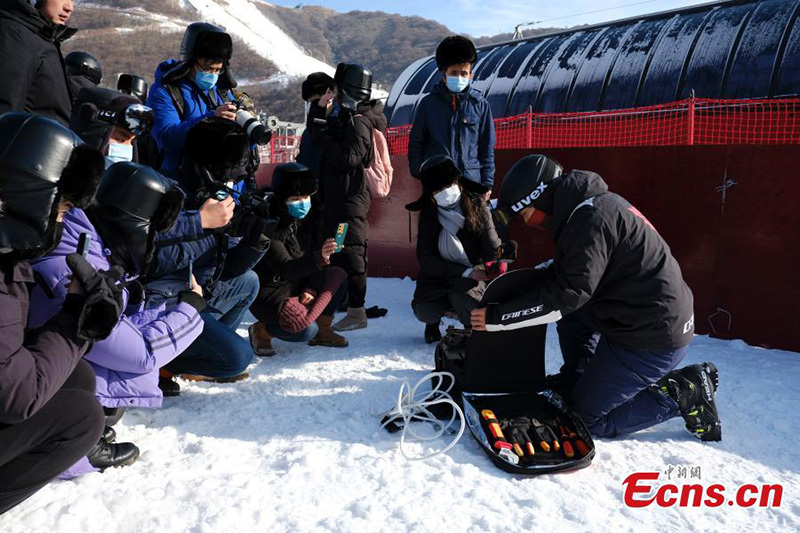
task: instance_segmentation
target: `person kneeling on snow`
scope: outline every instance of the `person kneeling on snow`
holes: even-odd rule
[[[250,341],[256,354],[262,356],[275,355],[270,341],[272,337],[288,342],[307,342],[313,346],[347,347],[347,340],[333,332],[331,325],[334,313],[346,294],[346,271],[329,263],[336,250],[334,239],[327,239],[320,247],[315,238],[314,223],[308,215],[311,210],[311,196],[317,192],[317,181],[312,170],[302,164],[288,163],[275,167],[272,184],[274,192],[273,213],[278,219],[278,226],[272,238],[269,250],[255,268],[261,283],[259,296],[249,308],[258,321],[249,328]]]
[[[146,281],[148,306],[166,303],[168,309],[176,304],[179,293],[185,289],[190,272],[194,274],[208,301],[208,308],[200,315],[205,323],[203,333],[187,350],[165,367],[161,384],[166,395],[178,395],[180,388],[171,378],[177,374],[188,380],[228,383],[245,379],[250,375],[245,371],[253,358],[252,347],[236,331],[259,291],[258,275],[251,270],[263,256],[269,246],[268,232],[271,222],[252,211],[251,206],[237,205],[233,197],[241,198],[244,191],[244,167],[250,152],[250,144],[246,132],[235,123],[221,118],[211,117],[201,121],[187,133],[185,154],[179,175],[179,182],[187,197],[186,203],[173,228],[157,237],[154,261]],[[213,208],[223,208],[222,222],[205,224],[205,207],[214,201]]]
[[[39,283],[31,295],[31,324],[35,326],[45,322],[55,314],[67,297],[67,284],[71,273],[67,263],[68,256],[76,251],[82,233],[92,238],[85,259],[98,270],[108,270],[111,264],[123,267],[129,280],[146,272],[153,254],[155,234],[170,228],[181,208],[184,196],[175,184],[151,168],[132,163],[117,163],[105,172],[93,203],[85,210],[73,209],[64,217],[63,236],[57,247],[46,256],[32,263]],[[159,368],[173,359],[190,345],[202,332],[203,322],[199,314],[206,305],[199,289],[183,291],[179,297],[180,303],[168,313],[163,306],[145,310],[141,285],[134,281],[122,293],[123,311],[110,335],[104,340],[95,343],[85,357],[97,376],[96,398],[104,408],[121,410],[127,407],[157,408],[161,406],[162,394],[158,387]],[[103,437],[86,458],[74,466],[64,477],[69,477],[97,469],[130,465],[138,458],[139,449],[131,443],[111,444],[115,437],[114,429],[106,427]]]
[[[424,193],[418,200],[405,207],[411,211],[420,211],[416,251],[420,267],[412,307],[416,318],[426,324],[424,338],[428,344],[442,339],[439,327],[442,316],[453,309],[464,326],[470,326],[470,312],[478,306],[489,279],[485,264],[496,261],[500,243],[488,206],[483,200],[488,189],[479,183],[465,178],[448,156],[438,155],[430,158],[421,165],[420,174]]]
[[[682,414],[688,430],[702,440],[721,440],[721,425],[714,399],[718,381],[717,368],[710,362],[674,370],[685,356],[694,331],[693,296],[669,247],[653,226],[632,204],[610,191],[601,177],[593,172],[574,170],[564,175],[558,163],[543,155],[526,155],[507,172],[500,189],[497,214],[507,225],[515,215],[521,215],[527,225],[547,231],[555,242],[555,257],[547,269],[550,279],[537,290],[472,311],[473,329],[490,332],[516,329],[556,321],[564,363],[560,375],[551,380],[597,437],[610,437],[635,432]]]
[[[83,144],[75,134],[56,122],[39,115],[10,112],[0,118],[0,515],[32,495],[87,453],[97,442],[103,430],[104,414],[94,395],[95,379],[93,371],[82,358],[93,342],[109,332],[103,313],[120,310],[113,290],[101,273],[92,272],[92,285],[83,285],[77,275],[65,290],[68,294],[54,310],[50,320],[35,329],[28,327],[29,291],[36,279],[28,261],[51,251],[59,243],[63,215],[74,206],[85,206],[91,201],[103,169],[103,158],[97,151]]]

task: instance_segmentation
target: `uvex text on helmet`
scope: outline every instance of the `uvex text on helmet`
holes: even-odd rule
[[[544,155],[532,154],[522,158],[511,167],[504,177],[500,187],[496,212],[501,220],[506,224],[510,223],[511,219],[527,207],[533,207],[552,216],[552,181],[560,176],[563,172],[561,165],[555,160]]]
[[[359,64],[340,63],[337,67],[334,78],[334,80],[339,91],[339,99],[342,106],[352,111],[356,110],[358,104],[370,100],[371,96],[372,78],[372,74],[371,70]]]

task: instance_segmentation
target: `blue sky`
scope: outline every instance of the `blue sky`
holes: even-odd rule
[[[514,31],[515,24],[532,21],[540,21],[617,7],[613,10],[545,22],[540,26],[567,26],[596,23],[708,2],[706,0],[496,0],[332,0],[301,2],[305,5],[320,5],[343,12],[354,10],[376,10],[405,15],[417,15],[438,21],[456,32],[480,36]],[[275,4],[291,7],[298,5],[300,1],[270,0]]]

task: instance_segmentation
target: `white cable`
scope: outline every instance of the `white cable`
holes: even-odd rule
[[[466,425],[464,415],[462,410],[449,393],[453,387],[455,380],[453,374],[446,372],[431,372],[417,382],[412,389],[408,381],[404,381],[398,393],[396,406],[380,415],[384,420],[380,428],[385,428],[388,424],[402,420],[403,424],[399,447],[402,456],[409,461],[424,460],[445,453],[454,447],[465,431]],[[429,441],[437,439],[450,430],[457,418],[460,423],[460,427],[454,439],[442,449],[419,457],[411,457],[405,452],[404,445],[407,433],[410,438],[419,441]],[[450,421],[443,421],[436,418],[428,409],[431,405],[448,404],[452,406],[453,410]],[[411,426],[412,421],[430,422],[435,428],[434,434],[422,435],[416,432]],[[437,382],[432,382],[429,391],[423,391],[418,397],[418,391],[423,384],[435,378]],[[440,390],[446,376],[450,379],[450,384],[446,389]]]

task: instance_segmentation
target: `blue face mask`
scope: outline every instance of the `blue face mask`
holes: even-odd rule
[[[287,210],[288,208],[289,213],[293,218],[300,219],[304,218],[310,211],[311,207],[311,201],[309,197],[305,199],[292,202],[286,202]]]
[[[199,89],[203,91],[207,91],[216,85],[218,81],[219,74],[206,73],[207,72],[197,71],[195,77],[195,82]]]
[[[450,76],[446,76],[446,85],[449,90],[454,93],[459,93],[463,91],[468,87],[470,83],[470,77]]]
[[[109,143],[108,148],[108,154],[105,158],[106,162],[106,168],[107,168],[116,163],[121,162],[131,162],[133,159],[133,146],[131,145],[113,143]]]

